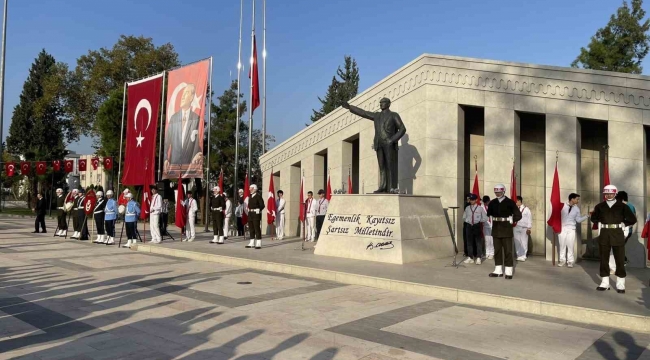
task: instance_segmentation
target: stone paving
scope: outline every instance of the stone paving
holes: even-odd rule
[[[0,218],[0,358],[41,359],[273,359],[290,360],[361,359],[365,360],[434,359],[650,359],[650,335],[616,329],[488,308],[456,304],[411,294],[205,262],[142,253],[78,241],[64,241],[47,234],[32,234],[31,220]]]

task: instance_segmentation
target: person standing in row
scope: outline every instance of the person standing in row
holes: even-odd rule
[[[283,196],[283,191],[278,189],[277,193],[276,208],[276,218],[275,222],[276,226],[276,240],[283,240],[284,236],[285,214],[285,208],[286,202]]]
[[[605,200],[595,206],[591,216],[591,221],[600,223],[600,234],[598,239],[599,245],[601,283],[597,288],[598,291],[610,290],[610,274],[609,259],[610,251],[612,251],[615,259],[616,267],[615,275],[617,276],[616,289],[618,293],[625,293],[625,286],[626,270],[624,265],[625,255],[625,238],[623,230],[626,226],[632,226],[637,222],[636,217],[628,206],[621,201],[616,199],[617,188],[613,185],[606,185],[603,190]]]
[[[322,188],[318,192],[319,198],[316,209],[316,240],[318,240],[320,235],[321,229],[323,225],[328,208],[329,202],[325,197],[325,192]]]
[[[186,238],[182,241],[192,242],[195,238],[195,231],[196,213],[198,209],[196,201],[193,198],[193,193],[189,190],[187,194],[188,198],[185,202],[185,206],[187,218],[186,231]]]
[[[162,197],[158,194],[157,190],[158,190],[155,186],[151,186],[151,194],[150,219],[150,229],[152,241],[151,242],[155,244],[158,244],[162,242],[160,227],[159,223],[160,221],[162,206]]]
[[[36,214],[35,225],[35,231],[32,233],[39,233],[39,224],[42,229],[42,233],[46,233],[45,219],[46,211],[47,206],[43,197],[41,193],[37,193],[37,201],[33,210]]]
[[[105,234],[105,209],[106,203],[103,197],[103,192],[101,191],[96,192],[97,198],[97,202],[93,211],[93,216],[97,230],[97,238],[92,242],[97,243],[106,243]]]
[[[523,204],[523,199],[521,196],[517,196],[516,203],[520,212],[521,212],[522,216],[521,220],[517,221],[514,231],[515,246],[517,261],[525,262],[527,258],[528,244],[529,235],[531,234],[532,224],[532,214],[529,208]]]
[[[137,243],[138,236],[136,232],[137,220],[140,215],[140,209],[137,203],[132,198],[132,194],[128,192],[125,196],[127,203],[125,207],[125,222],[127,237],[127,242],[123,247],[129,248],[136,245]]]
[[[513,228],[512,223],[520,221],[522,217],[522,214],[514,201],[505,196],[506,187],[502,184],[496,184],[494,190],[496,199],[489,202],[487,215],[492,219],[492,233],[495,249],[495,270],[488,277],[500,277],[504,276],[504,263],[505,265],[505,279],[513,279]]]
[[[574,248],[576,240],[576,225],[588,219],[587,215],[581,215],[579,206],[578,205],[580,201],[580,195],[575,193],[571,193],[568,198],[568,202],[564,206],[561,211],[561,219],[562,227],[561,231],[558,235],[559,249],[559,259],[558,266],[562,268],[565,264],[571,269],[574,265],[575,261],[574,252]]]
[[[67,236],[67,227],[65,205],[65,197],[61,188],[57,188],[56,192],[57,196],[56,200],[57,210],[57,224],[58,222],[57,231],[54,236]]]
[[[258,193],[256,184],[252,184],[249,189],[251,193],[248,204],[248,209],[250,236],[250,243],[245,247],[250,248],[261,249],[262,241],[261,229],[262,211],[265,207],[263,197]]]
[[[307,195],[307,199],[305,202],[305,207],[306,215],[305,219],[306,235],[305,241],[311,241],[311,242],[315,241],[315,226],[316,206],[314,206],[313,191],[308,191]]]
[[[223,212],[225,205],[225,201],[220,189],[218,185],[213,188],[213,195],[210,200],[210,206],[213,223],[213,232],[214,238],[209,242],[212,243],[223,244],[224,239],[223,230],[224,225],[223,216]]]
[[[160,224],[161,238],[161,242],[162,240],[162,236],[166,234],[167,234],[167,230],[169,211],[169,203],[168,199],[164,198],[162,201],[161,210],[161,219]]]
[[[228,235],[229,233],[232,214],[232,202],[231,198],[227,198],[227,194],[224,194],[225,204],[223,233],[224,235],[224,240],[228,240]]]
[[[487,259],[494,259],[494,246],[492,234],[492,220],[488,217],[486,222],[483,225],[483,232],[485,243],[485,254]],[[487,215],[488,205],[490,201],[490,197],[486,195],[482,198],[483,202],[483,207]]]
[[[243,189],[239,189],[238,192],[238,197],[237,201],[238,203],[236,208],[235,213],[237,224],[237,230],[238,236],[244,236],[245,232],[244,223],[243,225],[244,203],[244,199],[243,197],[244,193]]]
[[[108,236],[103,243],[107,245],[114,245],[115,228],[115,224],[117,217],[118,210],[118,206],[117,202],[113,197],[114,194],[112,190],[108,190],[106,193],[107,200],[106,201],[106,205],[104,209],[104,220],[106,228],[106,232]]]
[[[485,209],[481,206],[477,204],[478,196],[475,194],[470,194],[469,200],[471,204],[465,208],[463,217],[464,221],[467,225],[467,238],[468,254],[470,254],[463,263],[471,263],[473,260],[477,265],[481,265],[481,258],[483,254],[481,232],[482,226],[487,220],[487,215]],[[475,254],[472,259],[471,254]]]
[[[78,239],[80,236],[80,221],[78,216],[78,212],[81,205],[80,204],[81,196],[80,198],[79,190],[73,188],[72,192],[73,200],[73,206],[71,210],[70,215],[72,217],[74,234],[71,237],[71,239]]]
[[[629,201],[628,195],[626,191],[618,191],[617,194],[616,199],[621,201],[631,209],[632,213],[636,215],[636,209],[634,205]],[[626,245],[628,241],[634,233],[634,226],[629,226],[624,229],[625,241]],[[611,267],[614,262],[613,256],[610,256],[610,266],[615,272],[615,267]],[[625,264],[627,264],[628,260],[626,255],[625,260]]]

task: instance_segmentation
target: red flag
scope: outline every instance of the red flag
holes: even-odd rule
[[[253,47],[252,64],[249,70],[249,77],[251,80],[252,91],[251,112],[253,113],[256,108],[259,107],[260,103],[259,81],[258,74],[258,65],[256,45],[255,34],[253,37]]]
[[[186,215],[185,210],[183,205],[184,199],[184,190],[180,177],[178,180],[178,187],[176,203],[176,209],[175,218],[176,216],[175,225],[180,228],[185,227],[186,223]]]
[[[65,160],[65,171],[66,173],[70,173],[74,171],[74,161],[72,160]]]
[[[511,174],[511,181],[510,188],[511,186],[510,197],[511,199],[516,202],[517,192],[517,185],[515,171],[514,162]]]
[[[47,170],[46,162],[42,161],[38,161],[36,165],[36,173],[39,175],[45,175]]]
[[[87,169],[87,161],[84,159],[79,159],[79,170],[80,172],[88,170]]]
[[[111,157],[107,157],[103,158],[103,165],[106,170],[111,170],[113,166],[113,162]]]
[[[353,193],[353,187],[350,173],[348,176],[348,192],[346,193],[351,194]]]
[[[301,185],[299,198],[300,208],[301,206],[300,211],[299,220],[302,222],[306,221],[305,220],[305,210],[304,206],[305,202],[304,197],[304,175],[301,181]]]
[[[83,204],[85,213],[87,215],[92,215],[94,212],[95,207],[97,200],[95,192],[91,189],[86,193]]]
[[[53,170],[56,171],[60,171],[61,169],[61,162],[60,160],[57,160],[53,161]]]
[[[223,180],[223,170],[222,168],[220,174],[219,179],[219,183],[220,193],[222,194],[224,193]]]
[[[244,211],[242,214],[242,222],[245,226],[246,225],[248,221],[248,203],[250,195],[248,173],[247,173],[245,178],[244,189]]]
[[[477,163],[475,163],[475,177],[472,192],[474,194],[478,197],[477,202],[477,204],[481,205],[481,200],[479,188],[479,181],[477,167]]]
[[[330,176],[328,174],[328,179],[326,191],[326,198],[328,201],[328,202],[330,201],[332,196],[332,192],[330,180]]]
[[[21,175],[30,175],[28,174],[31,169],[30,163],[28,162],[23,161],[20,163],[21,171]]]
[[[125,157],[122,183],[126,185],[143,185],[147,187],[156,183],[154,173],[157,124],[156,120],[159,110],[162,85],[162,73],[139,81],[128,84],[127,124]]]
[[[151,196],[150,194],[150,190],[148,186],[145,186],[143,190],[143,195],[141,209],[140,219],[144,220],[145,219],[149,216],[150,210],[150,200]]]
[[[7,162],[6,164],[5,162],[5,172],[8,177],[10,177],[14,176],[15,172],[15,163],[11,162]]]
[[[91,163],[93,170],[97,170],[97,169],[99,165],[99,158],[97,157],[91,159]]]
[[[555,233],[561,233],[561,211],[564,205],[564,204],[561,200],[560,191],[559,176],[558,174],[557,161],[556,164],[553,181],[550,200],[552,208],[552,211],[547,223],[552,228]]]
[[[650,237],[650,219],[647,220],[645,224],[641,234],[641,238],[646,238]]]
[[[128,201],[125,196],[125,193],[123,192],[119,195],[118,200],[118,205],[122,205],[126,206],[128,202]]]
[[[266,209],[267,213],[267,224],[273,224],[276,218],[276,212],[275,193],[273,175],[273,171],[271,171],[270,179],[268,196]]]
[[[163,170],[162,179],[193,178],[203,178],[203,157],[204,121],[205,109],[207,105],[206,98],[210,65],[210,60],[204,60],[199,62],[173,70],[168,73],[167,90],[165,137],[163,142]]]

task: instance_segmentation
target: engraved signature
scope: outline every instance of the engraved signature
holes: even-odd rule
[[[366,250],[371,250],[376,249],[385,250],[394,248],[394,245],[391,240],[386,242],[380,242],[376,244],[375,244],[372,242],[370,242],[366,248]]]

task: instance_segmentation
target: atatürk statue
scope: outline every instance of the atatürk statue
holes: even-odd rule
[[[398,142],[402,136],[406,133],[406,129],[399,115],[389,110],[390,102],[389,98],[382,98],[380,101],[381,112],[370,112],[351,105],[347,102],[343,104],[344,108],[348,109],[354,114],[370,120],[374,121],[375,133],[373,147],[377,154],[377,158],[380,172],[380,181],[379,188],[373,193],[388,193],[393,189],[397,189],[398,185]]]

